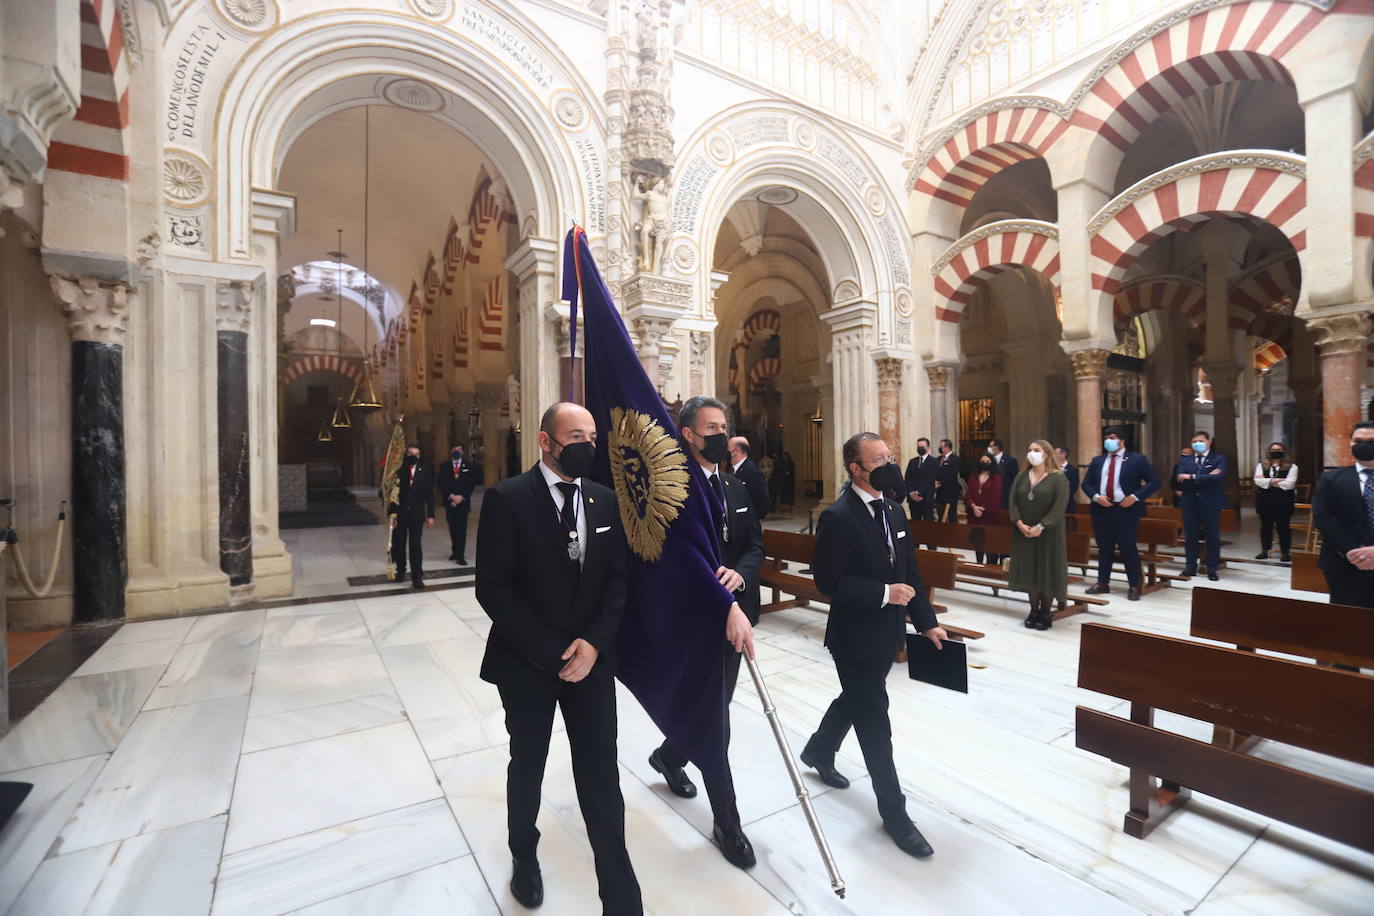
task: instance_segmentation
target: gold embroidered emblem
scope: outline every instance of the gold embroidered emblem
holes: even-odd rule
[[[636,411],[614,407],[611,416],[609,460],[623,526],[631,549],[643,560],[653,562],[661,557],[668,528],[677,517],[688,495],[690,478],[685,455],[676,441],[650,415]]]

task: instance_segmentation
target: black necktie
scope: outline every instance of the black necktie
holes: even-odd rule
[[[883,512],[883,502],[880,500],[874,500],[869,504],[872,510],[875,523],[879,531],[880,537],[887,548],[889,561],[892,559],[892,553],[891,546],[888,540],[888,536],[886,523]]]
[[[722,484],[717,473],[708,476],[708,479],[714,491],[718,501],[723,505],[725,501]]]
[[[576,503],[578,488],[575,484],[567,482],[558,482],[556,485],[562,493],[564,498],[561,514],[562,522],[568,532],[575,532],[577,523]]]

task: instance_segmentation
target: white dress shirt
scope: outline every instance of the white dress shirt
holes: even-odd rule
[[[737,474],[738,470],[747,459],[748,461],[748,455],[737,463],[731,465],[732,470],[732,474]]]
[[[1281,478],[1271,478],[1266,474],[1263,462],[1259,462],[1256,467],[1253,479],[1256,486],[1262,488],[1274,488],[1290,491],[1296,489],[1298,478],[1298,466],[1294,463],[1285,477]]]
[[[1124,501],[1126,495],[1121,482],[1121,473],[1127,453],[1125,449],[1120,449],[1115,453],[1107,455],[1101,472],[1102,476],[1099,483],[1100,491],[1107,495],[1110,501],[1115,504]],[[1109,493],[1105,492],[1108,477],[1113,459],[1116,461],[1115,472],[1113,480],[1113,490]]]
[[[578,562],[581,567],[585,562],[586,552],[588,547],[585,506],[580,478],[570,481],[579,488],[577,496],[579,503],[576,507],[576,527],[580,552]],[[548,487],[555,506],[560,513],[563,509],[564,501],[563,491],[556,485],[565,482],[541,460],[539,467]]]
[[[883,498],[872,495],[860,487],[854,485],[853,489],[863,501],[865,509],[869,514],[873,514],[872,503]],[[894,551],[892,540],[893,535],[888,525],[886,515],[884,511],[884,528],[890,559],[893,557]],[[890,603],[890,586],[885,584],[880,608]]]

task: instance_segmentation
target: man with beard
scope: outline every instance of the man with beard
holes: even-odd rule
[[[422,536],[423,528],[433,527],[435,510],[434,491],[434,478],[431,469],[421,461],[419,446],[412,443],[406,447],[406,455],[398,472],[399,487],[398,502],[388,509],[398,516],[392,539],[392,554],[398,581],[405,578],[408,558],[411,580],[414,588],[424,588]]]

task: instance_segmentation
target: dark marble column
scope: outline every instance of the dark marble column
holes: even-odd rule
[[[67,315],[72,336],[72,499],[74,623],[116,620],[125,617],[125,588],[127,581],[127,555],[122,346],[126,326],[128,287],[85,280],[74,281],[54,276],[52,286]]]
[[[248,585],[253,579],[252,546],[249,434],[248,369],[248,327],[251,311],[251,285],[240,281],[220,283],[217,290],[217,382],[220,564],[232,587]]]

